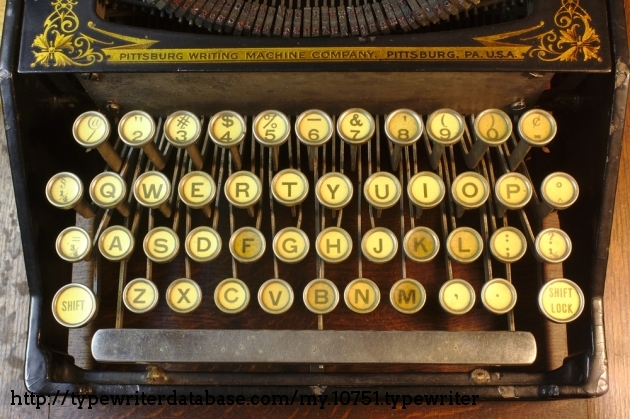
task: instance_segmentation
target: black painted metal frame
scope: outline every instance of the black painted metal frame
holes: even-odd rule
[[[28,339],[26,343],[25,383],[29,391],[48,394],[69,392],[96,394],[170,394],[175,389],[178,393],[213,394],[241,394],[247,397],[264,391],[268,394],[311,394],[326,385],[326,392],[361,389],[384,390],[401,394],[445,394],[456,388],[460,394],[480,395],[482,399],[545,399],[563,397],[592,397],[604,394],[608,387],[608,378],[604,335],[602,302],[621,145],[629,75],[625,16],[623,0],[612,0],[607,4],[613,64],[609,74],[593,75],[609,97],[602,112],[608,117],[598,123],[609,128],[610,135],[604,145],[606,160],[594,184],[602,190],[601,206],[595,211],[597,223],[595,252],[588,280],[590,313],[585,313],[585,321],[575,327],[589,325],[589,350],[565,359],[564,366],[555,371],[538,374],[502,371],[500,376],[490,373],[488,379],[479,379],[466,373],[422,374],[324,374],[183,373],[162,371],[138,372],[110,372],[82,370],[74,365],[72,358],[56,347],[44,348],[40,345],[41,336],[52,333],[60,333],[60,342],[67,334],[50,320],[49,308],[45,301],[47,268],[42,266],[38,246],[37,224],[33,222],[34,211],[31,185],[38,162],[33,156],[32,146],[28,138],[38,120],[33,114],[55,104],[51,99],[38,103],[31,91],[37,90],[40,76],[17,73],[23,6],[24,0],[8,0],[0,63],[0,83],[8,146],[29,288],[31,297]],[[16,278],[2,278],[7,282]]]

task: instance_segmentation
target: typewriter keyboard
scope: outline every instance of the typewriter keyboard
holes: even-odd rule
[[[71,329],[98,323],[92,342],[92,355],[99,362],[406,363],[505,365],[531,364],[537,357],[536,339],[530,331],[519,329],[519,314],[565,324],[576,319],[584,309],[585,299],[578,285],[561,275],[544,279],[545,266],[561,266],[571,255],[572,241],[557,222],[557,211],[570,211],[580,192],[571,174],[548,169],[541,181],[528,171],[527,163],[533,153],[544,153],[558,130],[553,115],[539,108],[509,115],[495,108],[464,116],[451,109],[439,109],[426,116],[409,109],[392,110],[388,115],[375,115],[356,107],[336,116],[314,108],[292,116],[273,109],[246,116],[228,109],[203,118],[185,110],[158,117],[136,109],[111,122],[105,115],[91,110],[78,116],[70,133],[81,147],[97,150],[106,162],[105,170],[88,179],[68,171],[54,174],[46,186],[46,196],[54,208],[77,211],[76,225],[60,226],[55,248],[60,258],[72,264],[93,266],[89,280],[67,283],[54,297],[51,310],[58,322]],[[463,321],[469,315],[475,326]],[[417,351],[421,341],[428,349]]]

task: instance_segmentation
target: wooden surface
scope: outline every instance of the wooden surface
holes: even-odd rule
[[[627,284],[630,267],[630,245],[627,240],[630,234],[630,112],[626,119],[624,146],[620,172],[608,269],[608,277],[604,301],[610,384],[609,393],[599,399],[546,402],[488,402],[466,408],[453,408],[445,407],[399,409],[395,411],[386,406],[372,406],[340,407],[321,410],[313,407],[260,407],[249,406],[225,408],[122,407],[102,406],[89,411],[71,406],[36,409],[29,406],[11,406],[11,390],[24,394],[23,369],[28,310],[28,292],[25,279],[22,255],[5,140],[0,138],[0,194],[3,198],[0,210],[0,316],[5,320],[0,323],[0,358],[2,362],[0,373],[0,418],[81,417],[183,417],[190,416],[244,417],[248,416],[267,417],[279,416],[297,418],[306,416],[335,417],[389,417],[393,416],[454,417],[465,415],[471,418],[482,417],[565,418],[621,418],[630,416],[630,335],[627,330],[630,319],[630,289]],[[1,3],[0,17],[5,14]],[[0,124],[0,136],[5,133]]]

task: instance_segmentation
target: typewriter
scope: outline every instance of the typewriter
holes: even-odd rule
[[[605,393],[608,387],[602,301],[628,80],[623,1],[577,0],[15,0],[7,5],[0,74],[6,130],[31,301],[25,376],[27,388],[36,393],[161,394],[173,392],[253,395],[263,387],[285,395],[392,388],[437,395],[454,391],[483,399],[591,397]]]

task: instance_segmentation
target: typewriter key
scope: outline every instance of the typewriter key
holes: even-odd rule
[[[299,140],[308,147],[309,159],[309,168],[313,171],[313,165],[317,155],[316,148],[328,142],[332,138],[333,128],[332,118],[326,113],[320,110],[313,109],[304,112],[298,116],[295,125],[295,130]]]
[[[321,205],[329,209],[336,210],[342,209],[351,201],[353,194],[353,184],[347,176],[338,172],[328,172],[319,179],[315,189],[316,196]]]
[[[125,217],[129,217],[130,212],[129,208],[125,199],[127,194],[127,187],[124,180],[117,174],[113,172],[104,172],[97,175],[90,184],[89,193],[94,203],[104,209],[115,208]]]
[[[170,228],[166,227],[155,227],[147,233],[143,242],[143,249],[147,257],[155,263],[167,263],[173,260],[178,254],[180,245],[177,233]]]
[[[247,307],[250,297],[249,289],[245,283],[239,279],[233,278],[229,278],[220,282],[217,286],[214,293],[214,301],[218,308],[225,313],[234,314],[241,312]]]
[[[445,195],[445,185],[441,178],[436,173],[425,171],[418,173],[411,178],[408,185],[407,191],[409,198],[416,207],[420,210],[433,208],[440,204]]]
[[[362,239],[361,246],[363,255],[369,260],[374,263],[385,263],[391,261],[398,251],[398,242],[395,234],[389,229],[382,227],[377,227],[366,232]]]
[[[519,173],[514,172],[510,172],[501,176],[495,183],[495,195],[497,199],[497,216],[502,217],[505,213],[507,209],[512,210],[517,210],[525,207],[532,197],[532,187],[529,179]]]
[[[100,253],[107,259],[111,261],[116,261],[127,260],[133,252],[134,248],[134,238],[131,232],[126,227],[116,225],[108,228],[102,232],[99,238],[98,245]]]
[[[88,111],[78,116],[73,125],[72,132],[75,140],[82,146],[89,149],[96,148],[107,163],[113,170],[118,171],[122,168],[122,160],[108,141],[110,133],[110,125],[108,120],[103,114],[93,111]]]
[[[549,214],[553,209],[560,210],[568,208],[577,200],[579,193],[579,188],[575,179],[571,176],[562,172],[558,172],[548,175],[543,181],[541,187],[541,193],[543,201],[547,206],[543,209],[543,215]]]
[[[139,204],[148,208],[159,208],[166,218],[170,217],[171,211],[168,201],[171,191],[171,187],[169,179],[163,173],[155,171],[149,171],[140,175],[136,180],[133,190],[134,195]]]
[[[258,302],[263,310],[270,314],[282,314],[289,310],[293,303],[294,299],[294,293],[292,288],[286,281],[279,279],[270,279],[261,285],[258,294]]]
[[[200,171],[195,171],[187,173],[180,181],[178,188],[178,194],[181,200],[189,207],[195,209],[202,209],[208,219],[211,215],[210,203],[214,200],[216,194],[216,186],[214,181],[208,173]]]
[[[479,233],[474,229],[467,227],[461,227],[452,231],[447,238],[446,247],[449,255],[452,259],[462,263],[471,263],[478,259],[483,250],[483,240]]]
[[[549,228],[542,231],[537,235],[534,243],[536,252],[535,255],[539,261],[549,263],[560,263],[567,259],[570,255],[572,248],[572,243],[567,233],[557,228]]]
[[[510,138],[512,131],[512,124],[509,116],[499,109],[490,109],[484,111],[477,115],[474,124],[475,142],[471,149],[465,156],[465,160],[468,167],[472,169],[476,167],[489,147],[494,147],[499,146]]]
[[[198,117],[190,112],[181,110],[173,113],[167,117],[164,126],[165,137],[173,146],[186,149],[189,156],[197,170],[203,169],[203,159],[196,145],[201,133],[201,123]]]
[[[259,201],[262,195],[262,184],[258,177],[249,171],[240,171],[232,174],[225,182],[224,192],[229,202],[236,208],[247,209],[250,216],[254,217],[254,210],[253,206]]]
[[[485,178],[476,172],[464,172],[455,178],[451,187],[452,195],[457,207],[457,216],[460,217],[465,210],[475,209],[480,207],[485,203],[489,196],[490,190],[488,183]]]
[[[191,279],[185,278],[179,278],[171,283],[166,292],[166,301],[170,308],[175,312],[184,314],[192,312],[200,305],[202,298],[202,293],[201,289],[197,283]]]
[[[393,169],[397,169],[400,159],[402,148],[411,145],[420,139],[422,135],[424,127],[421,117],[414,111],[407,109],[398,109],[388,115],[384,125],[386,135],[394,144],[393,152],[391,156],[391,164]]]
[[[351,145],[351,164],[353,171],[356,164],[357,147],[369,141],[375,133],[375,123],[374,119],[370,113],[363,109],[357,108],[352,108],[342,113],[337,120],[337,131],[342,140]]]
[[[475,291],[469,283],[462,279],[453,279],[446,282],[441,288],[439,294],[439,301],[444,310],[452,314],[461,315],[470,311],[474,305],[476,300]]]
[[[525,237],[521,231],[513,227],[503,227],[498,229],[497,229],[490,239],[489,244],[492,255],[498,260],[504,263],[512,263],[518,261],[525,255],[527,248],[527,242]]]
[[[127,284],[123,291],[123,301],[128,310],[134,313],[141,314],[151,311],[157,304],[159,297],[159,293],[155,284],[150,280],[143,278],[136,278]]]
[[[214,260],[219,255],[222,248],[222,240],[219,234],[212,228],[205,226],[201,226],[192,230],[188,235],[185,242],[185,248],[186,252],[191,259],[197,262],[202,263],[208,262]]]
[[[89,233],[80,227],[71,226],[61,231],[56,240],[56,249],[59,256],[64,260],[73,263],[89,259],[92,245]]]
[[[79,214],[85,218],[90,218],[94,216],[94,212],[89,204],[84,200],[83,195],[84,191],[82,181],[75,175],[68,172],[62,172],[53,176],[48,182],[45,190],[48,201],[54,206],[61,209],[75,209]]]
[[[366,314],[371,312],[377,307],[380,302],[380,291],[377,285],[372,281],[366,278],[357,278],[349,283],[345,289],[344,294],[344,300],[349,309],[360,314]]]
[[[294,169],[284,169],[276,174],[273,178],[272,182],[271,191],[274,198],[281,204],[290,207],[296,206],[305,200],[309,191],[309,182],[305,175],[299,171]]]
[[[464,132],[464,121],[462,116],[456,111],[449,109],[441,109],[432,113],[427,120],[427,133],[429,137],[433,142],[433,148],[429,157],[432,169],[436,169],[439,161],[444,151],[444,147],[453,145],[460,141]]]
[[[403,248],[407,256],[413,261],[422,263],[432,261],[439,251],[440,245],[439,239],[436,233],[429,228],[420,226],[408,231],[403,240]]]
[[[419,311],[424,305],[426,301],[426,292],[423,286],[417,281],[413,279],[406,278],[398,281],[393,285],[390,291],[390,301],[393,307],[398,311],[405,314],[413,314]]]
[[[273,242],[273,250],[277,258],[286,263],[296,263],[302,261],[308,253],[310,249],[310,245],[309,238],[303,230],[293,227],[288,227],[279,231],[275,236]]]
[[[516,291],[513,285],[505,279],[497,278],[486,282],[482,289],[481,294],[482,301],[487,310],[496,314],[504,314],[512,310],[516,303],[517,299]]]
[[[328,227],[319,234],[316,240],[316,250],[318,254],[325,262],[332,263],[341,263],[347,259],[352,251],[353,244],[350,236],[346,231],[341,228],[335,227]]]
[[[147,156],[153,163],[158,170],[163,169],[166,163],[163,155],[154,142],[156,131],[156,125],[154,119],[147,113],[143,111],[135,110],[129,112],[122,117],[118,126],[118,132],[119,136],[123,142],[132,147],[141,148]]]
[[[326,314],[332,312],[336,307],[339,301],[339,292],[334,283],[327,279],[319,278],[320,279],[315,279],[308,283],[303,292],[303,301],[308,310],[316,314]]]
[[[379,210],[391,208],[399,201],[401,194],[401,186],[397,177],[388,172],[376,172],[366,180],[364,187],[364,195],[369,204]]]
[[[538,303],[541,313],[550,320],[556,323],[568,323],[578,318],[584,309],[585,299],[580,287],[572,281],[564,278],[558,278],[546,283],[539,292]]]
[[[243,227],[234,232],[229,241],[229,248],[231,253],[235,259],[242,263],[252,263],[258,261],[263,255],[266,249],[266,241],[262,232],[252,227]]]
[[[76,328],[84,326],[88,323],[95,317],[97,310],[97,303],[95,295],[89,288],[84,285],[76,283],[72,283],[64,286],[58,290],[53,299],[52,304],[52,311],[57,322],[66,327],[71,328]]]
[[[545,111],[540,109],[533,109],[522,115],[518,122],[518,132],[521,139],[511,154],[508,159],[510,169],[515,170],[523,160],[529,151],[531,147],[541,147],[546,145],[552,141],[557,132],[557,127],[556,122],[552,115]]]
[[[244,139],[246,132],[246,125],[242,116],[234,111],[222,111],[214,115],[210,120],[208,127],[208,134],[214,143],[220,147],[229,149],[231,153],[236,169],[240,170],[242,166],[242,161],[238,147]]]
[[[257,115],[253,121],[253,131],[255,139],[261,144],[272,149],[274,170],[278,171],[278,159],[279,147],[289,139],[290,133],[290,123],[288,117],[282,112],[274,110],[266,110]]]

